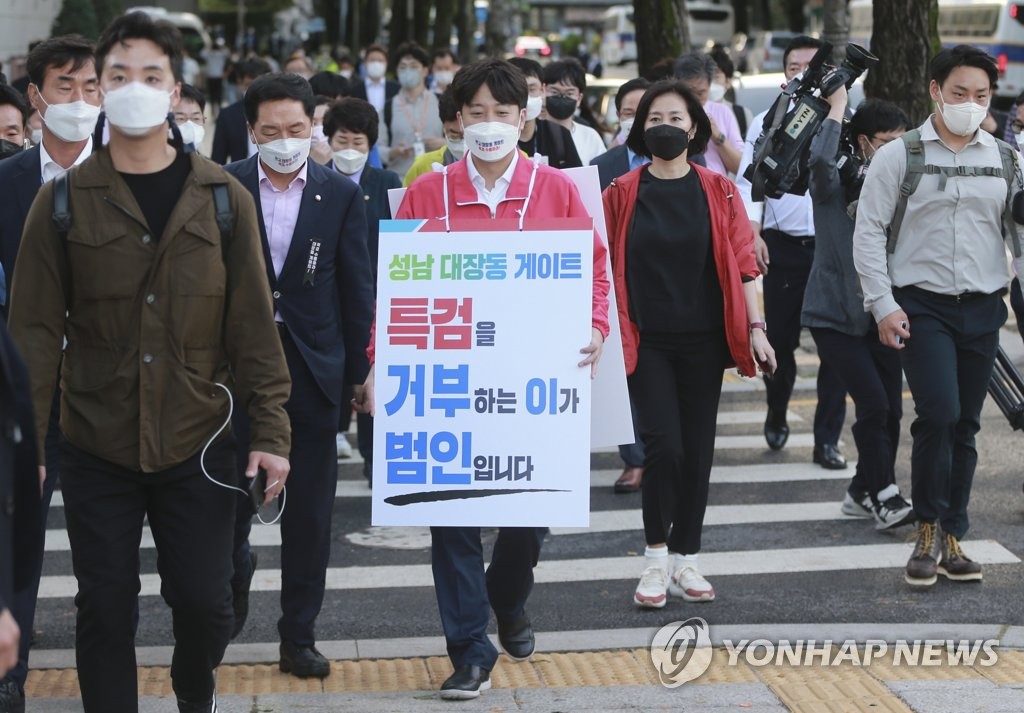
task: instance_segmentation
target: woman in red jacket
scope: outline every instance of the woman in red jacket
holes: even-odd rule
[[[626,144],[637,154],[651,157],[652,162],[613,181],[604,194],[613,273],[629,386],[646,452],[642,499],[646,543],[645,567],[633,599],[637,606],[663,608],[668,593],[690,601],[713,601],[714,589],[699,572],[697,562],[714,450],[716,422],[724,368],[735,365],[744,376],[755,376],[755,360],[766,374],[775,370],[775,358],[761,322],[754,281],[758,274],[753,249],[754,237],[742,203],[731,181],[687,160],[704,149],[711,134],[710,123],[698,99],[677,81],[667,80],[653,85],[642,98]]]

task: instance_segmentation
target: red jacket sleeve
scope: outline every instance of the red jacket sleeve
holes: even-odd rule
[[[729,238],[740,275],[745,278],[755,278],[760,275],[755,258],[754,241],[754,233],[747,215],[744,204],[739,195],[737,187],[730,181],[726,180],[724,187],[726,191],[726,200],[729,212]]]

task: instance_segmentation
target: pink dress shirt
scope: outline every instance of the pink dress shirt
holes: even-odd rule
[[[303,164],[298,173],[285,190],[281,191],[274,187],[263,168],[262,162],[258,161],[259,192],[262,214],[275,275],[279,277],[288,253],[297,221],[307,174],[307,165]]]
[[[730,106],[720,102],[709,102],[703,107],[709,118],[713,119],[719,131],[726,135],[726,143],[731,145],[739,151],[743,152],[744,140],[740,133],[737,121]],[[718,151],[718,146],[713,137],[708,141],[707,149],[704,154],[707,168],[708,168],[728,178],[729,174]]]

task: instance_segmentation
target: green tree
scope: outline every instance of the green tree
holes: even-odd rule
[[[116,17],[121,15],[124,9],[122,0],[94,0],[93,3],[98,28],[101,33]]]
[[[432,45],[434,49],[446,49],[450,48],[451,42],[451,37],[457,10],[457,0],[436,0],[436,13],[434,25],[434,33]]]
[[[93,3],[88,0],[63,0],[60,11],[55,19],[51,29],[51,36],[57,36],[76,33],[88,38],[94,39],[98,37],[99,31],[95,9]]]
[[[878,65],[868,73],[865,84],[865,91],[868,96],[888,100],[901,107],[915,125],[921,123],[933,109],[928,91],[927,68],[930,57],[941,48],[937,30],[938,0],[873,0],[871,51],[880,59]]]
[[[645,74],[651,66],[667,57],[677,57],[682,54],[691,51],[687,13],[685,0],[633,0],[639,71],[641,75]]]

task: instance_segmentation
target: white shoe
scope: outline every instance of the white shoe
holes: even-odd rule
[[[856,498],[847,491],[841,504],[841,512],[848,516],[856,517],[873,518],[875,515],[874,506],[869,494],[865,492],[861,494]]]
[[[878,505],[874,512],[876,530],[885,530],[916,522],[916,516],[911,502],[903,498],[897,485],[891,484],[877,494]]]
[[[339,459],[347,459],[353,457],[353,449],[345,434],[339,432],[336,436],[337,458]]]
[[[689,602],[709,602],[715,600],[715,593],[713,588],[710,584],[698,571],[694,565],[684,565],[673,573],[668,589],[671,595],[680,597]]]
[[[667,573],[663,567],[651,566],[644,569],[634,595],[634,604],[643,608],[662,608],[666,605],[668,580]]]

